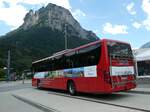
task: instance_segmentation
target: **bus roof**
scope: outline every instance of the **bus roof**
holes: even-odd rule
[[[58,56],[72,52],[80,49],[83,48],[96,44],[100,42],[102,40],[97,40],[99,41],[96,41],[83,45],[73,49],[68,49],[55,53],[54,54],[50,56],[36,61],[32,62],[32,64],[33,64],[44,61],[50,59],[54,58],[54,57]]]
[[[73,49],[69,49],[63,50],[59,52],[55,53],[52,55],[48,57],[44,58],[41,59],[33,62],[31,63],[33,64],[44,61],[50,59],[51,59],[58,56],[72,52],[80,49],[83,48],[96,44],[102,41],[109,41],[122,43],[126,44],[130,44],[128,43],[116,40],[106,39],[102,39],[100,40],[99,40],[86,44]]]
[[[122,41],[109,39],[102,39],[102,41],[107,41],[116,42],[120,43],[129,44],[129,43]]]

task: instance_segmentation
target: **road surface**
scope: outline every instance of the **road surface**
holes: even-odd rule
[[[150,112],[150,95],[149,93],[145,94],[139,93],[121,92],[108,95],[101,95],[83,94],[79,94],[76,96],[71,96],[66,93],[67,92],[47,89],[48,90],[41,90],[31,87],[30,83],[25,84],[17,83],[13,83],[1,84],[0,82],[0,112]],[[148,88],[142,89],[145,90],[150,89]],[[142,86],[144,87],[148,87],[149,85],[147,86]]]
[[[12,95],[10,92],[17,90],[25,89],[26,88],[30,88],[31,86],[31,84],[25,84],[19,83],[21,84],[17,83],[18,84],[11,82],[7,82],[9,83],[2,82],[4,83],[0,83],[0,112],[44,112],[32,106],[17,99],[13,96]]]

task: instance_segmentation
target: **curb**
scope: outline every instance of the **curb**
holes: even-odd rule
[[[132,93],[143,94],[150,95],[150,92],[148,91],[140,91],[136,90],[132,90],[130,91],[126,91],[126,93]]]
[[[12,96],[19,100],[20,100],[28,104],[41,110],[44,112],[61,112],[57,110],[43,105],[39,103],[36,103],[32,101],[25,98],[21,97],[17,95],[15,95],[13,94]]]

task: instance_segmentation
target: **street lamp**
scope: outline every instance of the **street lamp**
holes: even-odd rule
[[[4,70],[8,69],[6,68],[8,67],[3,67]]]

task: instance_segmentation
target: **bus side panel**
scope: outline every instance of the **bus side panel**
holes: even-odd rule
[[[83,77],[75,77],[73,78],[63,78],[63,80],[61,80],[61,84],[60,89],[67,90],[67,84],[69,81],[73,81],[75,85],[76,89],[76,91],[81,92],[87,92],[89,87],[88,86],[87,79]]]
[[[46,79],[42,79],[41,82],[41,87],[47,88],[51,88],[56,89],[66,90],[66,85],[67,83],[66,78],[48,78]]]
[[[50,88],[61,89],[60,85],[61,87],[61,83],[63,79],[57,78],[44,78],[46,79],[42,79],[40,85],[42,87],[46,88]]]
[[[79,78],[80,79],[75,81],[75,82],[77,86],[77,90],[81,92],[96,93],[105,93],[106,89],[105,91],[105,88],[104,74],[103,73],[105,72],[108,67],[106,52],[106,48],[103,41],[101,43],[101,52],[99,62],[97,66],[96,65],[97,75],[96,77],[84,77],[83,79]]]
[[[98,93],[102,92],[103,88],[103,83],[100,79],[99,77],[94,77],[96,78],[88,78],[87,81],[89,85],[89,87],[88,92],[93,93]]]
[[[67,90],[67,82],[69,81],[73,81],[76,87],[76,90],[82,92],[88,92],[89,91],[89,87],[87,82],[88,82],[86,78],[82,77],[84,78],[60,78],[48,79],[50,80],[46,79],[43,79],[41,82],[41,86],[45,88],[52,88],[56,89]]]
[[[102,53],[100,63],[98,64],[99,74],[98,72],[101,82],[103,83],[101,83],[103,87],[101,88],[104,94],[105,93],[111,93],[111,82],[106,82],[111,79],[108,79],[110,78],[106,76],[109,76],[109,71],[110,73],[109,68],[109,62],[107,49],[106,42],[107,44],[106,40],[103,40],[102,43]]]
[[[63,78],[54,78],[52,84],[52,88],[61,89],[61,90],[65,90],[65,79]]]
[[[103,56],[102,55],[99,63],[97,66],[97,77],[91,78],[91,76],[88,80],[89,88],[89,92],[98,93],[103,93],[104,91],[104,85],[103,74],[102,70],[103,72],[103,67],[101,63],[102,63]]]
[[[97,67],[96,65],[97,75],[96,77],[86,77],[85,79],[85,76],[81,82],[81,80],[80,78],[78,82],[77,81],[75,82],[77,86],[78,91],[82,92],[97,93],[104,93],[105,91],[104,85],[105,87],[104,76],[103,71],[108,68],[106,67],[108,66],[106,62],[107,56],[106,58],[105,52],[106,54],[106,49],[104,45],[104,43],[102,40],[101,45],[101,51],[100,55],[99,59],[100,58]],[[78,83],[79,81],[81,83]],[[82,85],[85,84],[87,85]],[[82,83],[83,82],[85,83]]]
[[[39,86],[44,88],[48,88],[50,84],[48,80],[49,79],[44,78],[42,79],[40,79],[40,81]]]
[[[33,78],[32,79],[32,86],[37,87],[37,79]]]

